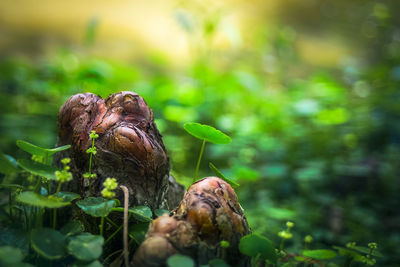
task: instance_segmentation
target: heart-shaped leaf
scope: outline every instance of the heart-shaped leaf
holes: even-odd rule
[[[32,155],[36,155],[44,157],[49,157],[53,155],[57,152],[63,151],[68,149],[72,146],[68,145],[50,149],[42,148],[38,146],[32,144],[28,142],[21,140],[17,140],[16,143],[19,148],[27,152]]]
[[[148,222],[143,222],[145,223],[138,223],[134,224],[129,227],[129,234],[131,238],[135,240],[137,244],[141,244],[144,241],[146,233],[147,233],[149,224]]]
[[[362,253],[367,254],[369,254],[370,250],[370,248],[359,246],[355,246],[354,249],[355,250]],[[373,250],[371,254],[373,256],[379,257],[383,257],[383,256],[379,251],[375,250]]]
[[[212,267],[229,267],[231,266],[224,261],[225,260],[219,259],[214,259],[210,261],[209,262],[209,266]]]
[[[324,249],[319,249],[315,250],[304,250],[302,253],[302,255],[308,257],[318,260],[324,260],[331,259],[337,256],[336,252],[332,250]]]
[[[66,236],[71,236],[80,233],[84,231],[84,227],[82,223],[80,221],[76,220],[72,221],[70,221],[60,229],[60,232]]]
[[[70,204],[70,202],[65,202],[60,198],[52,196],[44,196],[31,191],[27,191],[20,193],[16,198],[17,201],[27,205],[42,207],[51,208],[58,208],[66,206]]]
[[[337,246],[333,246],[334,249],[338,250],[339,254],[343,256],[351,257],[352,258],[356,261],[362,261],[362,255],[350,249],[342,247]]]
[[[0,153],[0,173],[5,174],[9,174],[14,173],[19,171],[18,166],[14,158],[11,157],[11,156]]]
[[[135,219],[142,222],[147,222],[151,221],[152,216],[152,212],[150,208],[146,206],[137,206],[132,209],[132,213]]]
[[[0,184],[0,188],[16,189],[24,189],[24,187],[18,184]]]
[[[80,195],[72,192],[59,192],[59,193],[54,196],[56,196],[60,198],[65,202],[70,202],[76,199],[80,198]]]
[[[270,240],[260,235],[256,234],[251,234],[245,236],[241,238],[239,245],[239,249],[242,254],[252,257],[255,257],[259,255],[260,258],[264,260],[269,260],[276,263],[277,257],[274,246]]]
[[[55,180],[56,178],[55,171],[60,171],[58,168],[51,166],[31,161],[31,160],[22,159],[17,161],[19,165],[20,166],[25,170],[35,175],[37,175],[46,178],[50,180]]]
[[[152,219],[152,213],[150,208],[146,206],[139,206],[132,208],[128,209],[128,212],[132,214],[137,221],[142,222],[150,222]],[[121,207],[115,207],[117,208],[113,208],[112,211],[122,212],[125,210]]]
[[[19,263],[22,261],[23,257],[23,255],[20,249],[14,247],[8,246],[0,246],[0,266],[14,266],[14,264]]]
[[[73,263],[75,264],[71,267],[103,267],[103,266],[100,262],[96,260],[97,261],[94,261],[89,263],[82,261],[84,262],[77,261],[79,262]]]
[[[75,257],[80,260],[87,261],[91,261],[97,259],[102,253],[102,248],[104,241],[104,237],[97,235],[93,235],[89,233],[82,233],[82,234],[72,237],[68,245],[68,252]]]
[[[232,186],[234,188],[238,187],[239,185],[239,184],[224,176],[210,161],[209,166],[214,172],[215,172],[216,176],[222,179]]]
[[[107,216],[112,210],[115,206],[116,204],[115,200],[107,200],[101,197],[89,197],[82,200],[77,201],[76,204],[86,213],[94,217],[100,217]]]
[[[156,216],[158,217],[164,215],[162,214],[167,214],[171,213],[167,210],[163,209],[158,209],[154,210],[155,217]]]
[[[38,229],[33,229],[31,233],[31,244],[34,250],[39,254],[45,258],[53,260],[54,259],[58,259],[63,257],[66,253],[65,246],[66,248],[66,239],[64,235],[57,231],[53,229],[47,228],[40,228]]]
[[[208,141],[209,142],[216,144],[227,144],[231,142],[231,138],[222,132],[214,128],[214,127],[198,123],[187,123],[185,124],[184,125],[184,129],[190,134],[199,139]]]
[[[180,254],[175,254],[168,258],[167,263],[169,267],[194,267],[195,265],[193,259],[187,256]]]
[[[29,237],[26,232],[20,229],[6,228],[0,226],[0,246],[10,246],[18,248],[22,251],[23,254],[28,254],[29,250]]]

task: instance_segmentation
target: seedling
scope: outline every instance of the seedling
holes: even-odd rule
[[[197,179],[201,160],[204,150],[206,141],[216,144],[228,144],[231,142],[231,138],[222,132],[214,128],[214,127],[198,123],[184,123],[184,129],[190,134],[198,139],[203,140],[196,166],[195,174],[193,180],[194,183]]]
[[[92,194],[92,180],[96,178],[97,176],[96,174],[92,173],[92,161],[93,157],[97,152],[95,145],[95,141],[99,136],[100,135],[96,134],[96,131],[92,130],[90,135],[89,136],[92,141],[92,144],[90,148],[86,150],[86,153],[90,154],[89,163],[89,169],[87,173],[83,174],[83,177],[89,180],[89,192],[91,196]]]

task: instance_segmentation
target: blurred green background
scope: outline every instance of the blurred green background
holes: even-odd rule
[[[183,131],[183,123],[193,121],[216,126],[234,139],[230,145],[207,145],[206,154],[201,167],[201,176],[213,175],[207,164],[211,160],[225,175],[241,183],[237,193],[253,230],[279,243],[277,233],[288,219],[295,222],[294,237],[286,246],[295,251],[304,247],[303,239],[308,233],[315,238],[311,248],[323,248],[355,241],[362,246],[375,241],[386,257],[378,261],[378,266],[397,266],[400,261],[400,180],[400,1],[345,0],[229,1],[104,1],[1,0],[0,8],[0,150],[15,157],[23,155],[16,147],[15,142],[19,138],[46,147],[54,147],[57,138],[56,121],[58,109],[71,94],[90,92],[106,97],[112,93],[124,90],[134,91],[142,95],[152,109],[169,154],[173,173],[181,183],[190,184],[201,143]]]

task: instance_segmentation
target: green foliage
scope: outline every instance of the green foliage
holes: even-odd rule
[[[194,267],[195,265],[194,261],[189,257],[181,254],[175,254],[168,258],[167,263],[169,267]]]
[[[54,155],[55,153],[63,151],[68,149],[72,146],[71,145],[67,145],[51,149],[48,149],[40,147],[25,141],[21,140],[17,140],[16,143],[19,148],[33,155],[44,157],[50,157]]]
[[[216,176],[222,179],[232,186],[234,188],[238,187],[239,185],[239,184],[224,176],[210,161],[209,165],[210,169],[211,169],[215,172]]]
[[[302,253],[302,255],[308,257],[318,260],[325,260],[334,258],[337,256],[336,252],[332,250],[323,249],[320,249],[316,250],[304,250]]]
[[[82,209],[85,213],[90,215],[94,217],[103,217],[108,215],[112,210],[116,204],[116,200],[107,200],[101,197],[90,197],[77,201],[77,206]]]
[[[33,249],[40,255],[47,259],[51,260],[55,259],[59,259],[66,255],[66,251],[65,247],[66,243],[66,237],[59,232],[53,229],[47,228],[41,228],[37,229],[33,229],[31,233],[31,244]]]
[[[274,246],[270,240],[258,234],[251,234],[244,237],[240,240],[239,247],[240,252],[248,256],[259,259],[266,260],[273,262],[277,261],[277,257]]]
[[[68,244],[68,252],[79,260],[86,261],[91,261],[96,259],[101,256],[104,240],[102,236],[94,235],[88,233],[85,233],[72,237]]]
[[[27,205],[50,208],[60,208],[71,204],[69,203],[71,202],[65,201],[61,198],[54,196],[44,196],[31,191],[25,191],[16,196],[16,200]]]
[[[0,152],[0,173],[5,174],[9,174],[13,173],[18,172],[18,166],[16,163],[15,159],[8,155],[6,155]]]
[[[52,180],[56,180],[56,171],[59,171],[59,169],[55,167],[39,163],[24,159],[19,159],[21,160],[17,160],[19,166],[21,167],[25,170],[35,175],[41,176],[47,179]]]
[[[152,217],[152,212],[150,208],[146,206],[136,206],[138,207],[130,208],[129,207],[128,212],[133,215],[133,216],[137,221],[142,222],[150,222]],[[112,212],[113,211],[123,212],[123,208],[119,207],[115,208],[112,208]]]
[[[201,140],[205,140],[212,143],[217,144],[228,144],[231,142],[231,138],[222,132],[214,128],[214,127],[198,123],[186,123],[185,125],[184,123],[184,128],[188,133]]]

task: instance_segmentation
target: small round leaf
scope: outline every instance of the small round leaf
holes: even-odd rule
[[[51,208],[58,208],[66,206],[70,204],[70,202],[65,202],[60,198],[55,197],[51,196],[43,196],[31,191],[27,191],[20,193],[16,198],[17,201],[27,205],[42,207]]]
[[[67,145],[51,149],[42,148],[38,146],[32,144],[28,142],[21,140],[17,140],[17,142],[16,143],[19,148],[27,152],[32,155],[36,155],[45,157],[47,156],[51,156],[57,152],[63,151],[68,149],[72,146],[71,145]]]
[[[240,240],[239,247],[240,252],[245,255],[252,257],[255,257],[259,255],[261,259],[268,260],[275,262],[277,259],[277,257],[274,246],[270,240],[260,235],[256,234],[251,234],[245,236]]]
[[[53,229],[47,228],[40,228],[38,229],[33,229],[31,233],[31,244],[34,250],[39,254],[45,258],[50,259],[57,259],[62,258],[65,254],[66,237],[57,231]]]
[[[104,241],[104,237],[97,235],[93,235],[89,233],[83,233],[79,235],[72,237],[68,245],[68,249],[69,253],[78,259],[84,261],[91,261],[97,259],[102,253],[102,248]]]
[[[194,261],[190,257],[180,254],[175,254],[168,258],[167,263],[169,267],[193,267],[195,266]]]
[[[222,132],[214,128],[214,127],[198,123],[187,123],[185,124],[184,125],[184,129],[190,134],[199,139],[208,141],[209,142],[216,144],[228,144],[231,142],[231,138]]]
[[[37,175],[46,178],[50,180],[55,180],[56,178],[55,171],[60,171],[59,169],[52,166],[46,165],[40,163],[34,162],[30,160],[23,159],[17,161],[19,165],[20,166],[25,170],[35,175]]]
[[[21,262],[23,258],[23,255],[20,249],[14,247],[8,246],[1,246],[0,249],[0,266],[10,266],[13,264]]]
[[[302,254],[303,254],[303,256],[309,257],[318,260],[324,260],[331,259],[337,256],[336,252],[332,250],[324,249],[319,249],[317,250],[304,250]]]
[[[82,200],[77,201],[76,203],[78,206],[80,208],[86,213],[94,217],[101,217],[106,216],[111,212],[113,208],[116,204],[115,200],[107,200],[101,197],[89,197]]]

